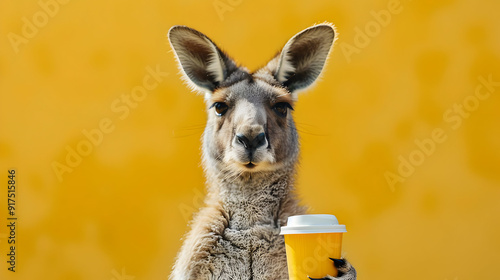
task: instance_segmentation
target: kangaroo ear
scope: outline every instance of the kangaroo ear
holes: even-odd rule
[[[278,61],[271,61],[269,66],[273,72],[275,79],[284,85],[291,92],[304,89],[312,85],[321,73],[334,41],[335,33],[333,25],[325,23],[313,26],[304,30],[297,34],[288,41],[281,52]]]
[[[180,67],[188,84],[194,89],[202,92],[213,91],[236,67],[235,63],[229,58],[206,36],[200,32],[185,26],[173,26],[168,33],[169,41],[174,51]]]

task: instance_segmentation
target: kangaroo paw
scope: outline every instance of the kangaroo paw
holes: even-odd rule
[[[309,279],[314,280],[356,280],[356,271],[352,265],[345,259],[338,259],[330,258],[333,262],[338,271],[338,273],[337,277],[335,277],[328,275],[322,278],[313,278],[309,277]]]

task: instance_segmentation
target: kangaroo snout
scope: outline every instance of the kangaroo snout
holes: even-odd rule
[[[252,153],[258,148],[266,145],[267,143],[265,133],[261,132],[257,136],[249,138],[243,134],[236,134],[235,139],[235,143],[239,145],[241,145],[248,151],[246,152]]]
[[[263,159],[262,154],[258,148],[268,147],[268,142],[266,134],[262,125],[244,125],[237,128],[233,140],[233,146],[236,150],[238,155],[237,157],[240,162],[244,162],[257,163]]]

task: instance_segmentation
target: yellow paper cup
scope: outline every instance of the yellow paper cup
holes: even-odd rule
[[[302,215],[288,217],[287,226],[281,227],[281,235],[285,235],[285,241],[289,279],[292,280],[299,280],[309,279],[306,277],[321,278],[327,275],[333,276],[337,276],[337,271],[332,262],[329,258],[341,258],[342,234],[347,231],[345,225],[340,225],[334,215],[319,214],[321,215]]]

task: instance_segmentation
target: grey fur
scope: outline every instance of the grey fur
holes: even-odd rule
[[[184,26],[174,26],[169,32],[169,38],[186,81],[195,89],[205,94],[208,118],[203,137],[203,165],[206,173],[208,194],[205,200],[205,205],[195,216],[177,258],[170,278],[175,280],[194,279],[252,279],[256,280],[273,279],[288,279],[284,238],[279,235],[280,227],[286,225],[287,218],[292,215],[305,214],[306,208],[299,205],[294,188],[294,181],[299,150],[298,136],[290,109],[284,116],[276,109],[279,103],[287,103],[292,106],[296,99],[296,92],[312,84],[321,72],[334,40],[334,30],[332,24],[321,24],[309,28],[294,36],[285,46],[283,52],[270,61],[265,67],[253,73],[237,65],[202,33]],[[237,135],[242,135],[249,139],[255,139],[264,133],[266,138],[250,148],[237,139]],[[356,276],[354,268],[347,263],[348,268],[341,277],[324,279],[354,280]],[[225,104],[228,109],[223,114],[215,115],[214,110],[217,102]]]

